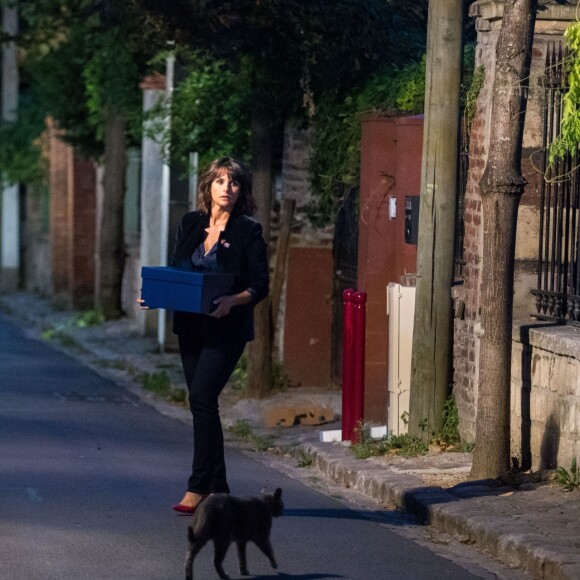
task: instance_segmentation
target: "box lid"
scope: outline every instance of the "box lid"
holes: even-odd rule
[[[154,267],[143,266],[141,270],[141,277],[151,279],[195,285],[212,286],[217,285],[224,286],[232,285],[235,277],[233,274],[216,272],[210,272],[188,271],[170,267],[164,267],[160,266]]]

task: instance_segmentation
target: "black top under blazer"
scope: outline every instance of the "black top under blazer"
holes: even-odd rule
[[[263,238],[261,225],[251,217],[241,215],[230,217],[225,228],[219,235],[217,251],[218,270],[236,275],[234,285],[231,294],[236,294],[247,289],[252,291],[253,298],[251,303],[233,307],[228,315],[218,319],[202,314],[175,311],[173,319],[173,332],[177,334],[184,332],[192,332],[207,327],[208,318],[214,328],[225,340],[228,338],[249,341],[254,339],[253,309],[256,304],[267,296],[269,283],[267,248]],[[176,235],[174,251],[170,261],[171,266],[182,270],[193,271],[191,259],[194,249],[203,242],[205,237],[205,230],[209,225],[209,214],[198,211],[185,214]]]

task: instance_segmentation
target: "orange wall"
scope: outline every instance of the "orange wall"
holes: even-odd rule
[[[293,383],[305,386],[328,386],[330,381],[331,324],[332,311],[332,252],[330,248],[291,247],[289,251],[287,277],[284,335],[284,369]]]
[[[416,246],[404,243],[404,223],[405,195],[419,195],[420,185],[423,116],[396,118],[373,116],[364,120],[362,124],[358,272],[358,289],[367,292],[365,387],[365,419],[382,424],[386,423],[387,395],[387,351],[388,347],[386,305],[386,288],[389,282],[400,282],[402,274],[416,272]],[[389,219],[389,197],[395,195],[397,210],[395,219]]]

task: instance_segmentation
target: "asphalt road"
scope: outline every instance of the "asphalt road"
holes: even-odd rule
[[[112,382],[107,381],[69,357],[40,342],[25,338],[15,326],[0,316],[0,580],[167,580],[182,579],[188,517],[175,514],[169,507],[182,496],[191,458],[192,434],[186,426],[161,414]],[[236,450],[228,449],[227,459],[232,493],[243,495],[259,493],[262,488],[282,487],[286,508],[285,516],[274,521],[272,540],[280,568],[275,572],[253,545],[248,552],[249,571],[260,578],[290,578],[298,580],[349,579],[464,579],[477,578],[458,565],[392,532],[391,527],[402,520],[390,520],[384,511],[371,512],[347,509],[344,505]],[[195,579],[217,579],[212,564],[212,547],[207,546],[195,561]],[[230,549],[224,567],[233,578],[239,577],[234,547]]]

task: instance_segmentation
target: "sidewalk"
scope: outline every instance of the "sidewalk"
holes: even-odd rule
[[[232,386],[228,386],[219,402],[224,426],[233,428],[226,437],[232,442],[242,426],[255,447],[284,449],[303,461],[307,456],[315,469],[339,484],[357,490],[387,506],[396,506],[417,515],[436,528],[455,535],[461,543],[475,545],[503,563],[526,570],[534,579],[580,580],[580,491],[566,493],[556,484],[547,482],[522,484],[517,487],[495,487],[493,482],[466,482],[472,460],[468,453],[431,453],[420,458],[378,457],[361,460],[355,459],[347,447],[337,443],[320,443],[319,430],[340,428],[337,422],[319,427],[294,426],[267,429],[264,425],[264,412],[276,406],[306,403],[332,408],[337,417],[340,412],[340,392],[333,391],[293,388],[263,400],[241,399]],[[126,387],[163,413],[190,425],[189,411],[182,405],[170,403],[141,388],[142,373],[157,374],[164,371],[173,385],[181,387],[183,383],[178,353],[157,354],[155,338],[140,336],[134,322],[125,319],[85,328],[71,324],[78,313],[54,310],[48,301],[26,293],[0,296],[0,312],[21,327],[27,326],[27,335],[37,338],[46,330],[57,329],[50,341],[99,373]]]

